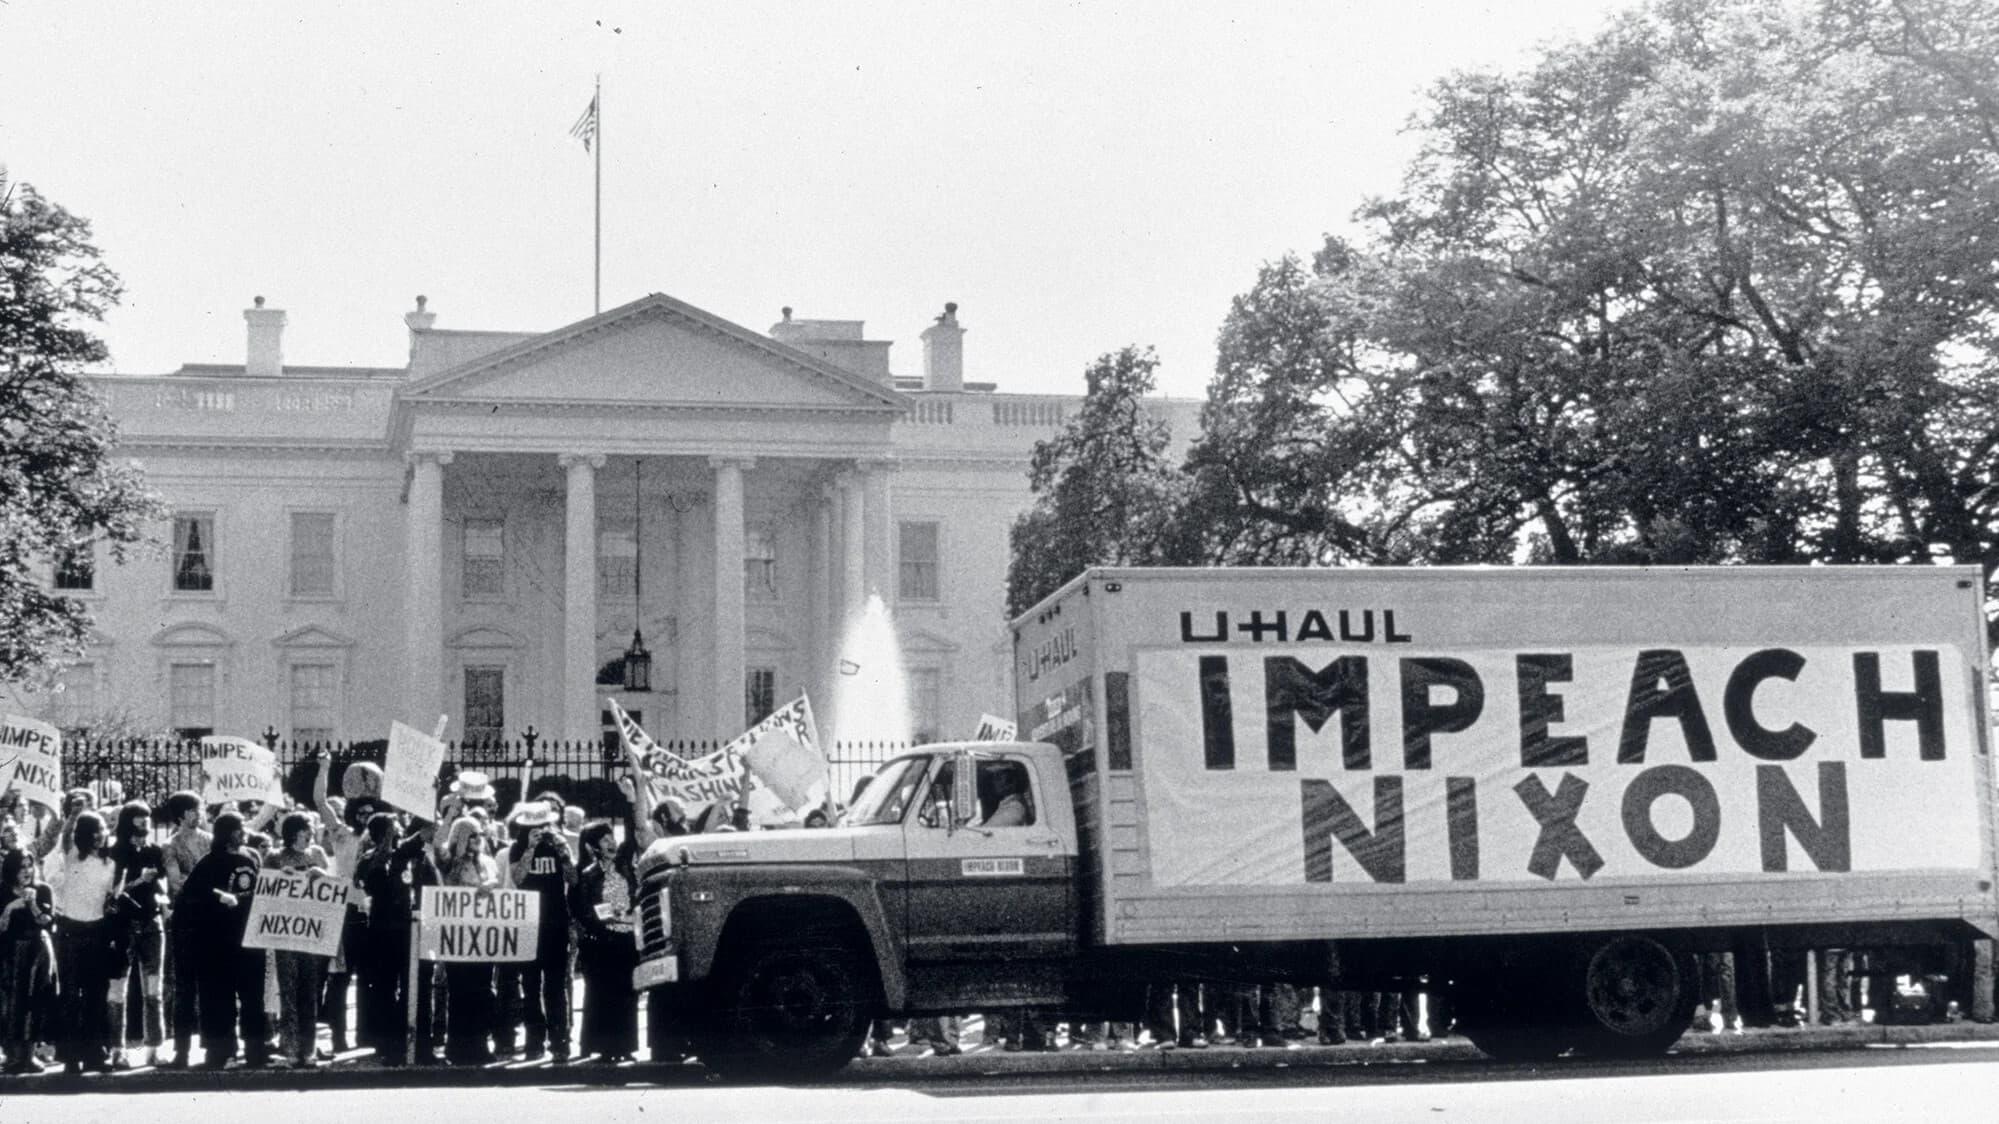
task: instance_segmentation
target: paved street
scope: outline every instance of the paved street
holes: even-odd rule
[[[1691,1054],[1648,1065],[1575,1063],[1537,1069],[1475,1061],[1416,1060],[1297,1068],[1131,1068],[1115,1057],[1095,1071],[958,1076],[912,1066],[898,1072],[867,1065],[828,1085],[803,1087],[719,1087],[692,1080],[649,1086],[551,1084],[513,1088],[345,1089],[306,1095],[285,1090],[12,1096],[0,1091],[0,1119],[25,1124],[112,1120],[283,1120],[288,1124],[462,1120],[615,1120],[780,1121],[803,1124],[888,1120],[985,1121],[1351,1120],[1380,1124],[1451,1119],[1492,1123],[1612,1119],[1622,1124],[1675,1124],[1679,1122],[1990,1121],[1999,1080],[1999,1046],[1986,1042],[1942,1042],[1912,1046]]]

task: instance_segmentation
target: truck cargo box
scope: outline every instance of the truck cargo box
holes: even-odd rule
[[[1975,567],[1723,568],[1096,569],[1075,580],[1013,623],[1019,735],[1063,748],[1078,812],[1086,941],[1118,945],[1916,921],[1965,922],[1990,934],[1999,928],[1981,577]]]

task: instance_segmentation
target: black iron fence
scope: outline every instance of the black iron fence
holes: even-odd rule
[[[591,816],[622,817],[627,806],[616,780],[627,773],[628,759],[621,746],[590,742],[512,740],[465,744],[450,741],[438,780],[440,792],[462,770],[476,770],[489,776],[504,809],[520,797],[524,778],[534,792],[553,791]],[[115,780],[126,797],[157,804],[174,791],[203,789],[205,751],[198,741],[165,739],[109,739],[67,738],[63,748],[65,786],[83,787],[101,779]],[[296,743],[281,739],[265,743],[274,750],[288,795],[302,803],[310,800],[319,753],[330,754],[329,793],[339,796],[345,769],[357,762],[383,763],[387,741]],[[840,743],[829,747],[829,793],[844,803],[857,782],[906,745],[887,742]],[[660,743],[669,751],[691,759],[713,753],[725,743],[699,740]]]

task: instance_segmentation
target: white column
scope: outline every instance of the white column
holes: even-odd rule
[[[807,500],[809,547],[808,569],[811,603],[810,649],[811,663],[808,679],[815,708],[830,708],[831,682],[838,640],[837,619],[832,602],[834,596],[832,534],[833,519],[826,491],[815,491]]]
[[[598,726],[595,678],[598,665],[596,637],[597,627],[596,523],[594,473],[606,463],[603,454],[560,454],[557,463],[566,470],[562,691],[563,739],[577,741],[594,739]]]
[[[865,501],[863,554],[866,568],[865,586],[868,592],[880,595],[885,604],[892,605],[895,593],[891,540],[892,520],[890,482],[895,466],[893,462],[882,461],[869,464],[864,478],[864,495]]]
[[[744,565],[745,542],[743,472],[755,462],[748,458],[714,457],[709,459],[714,472],[715,495],[714,516],[715,631],[713,654],[713,727],[718,737],[729,738],[741,732],[744,707],[746,622]]]
[[[404,609],[406,637],[404,695],[400,720],[428,731],[446,709],[443,700],[442,601],[443,518],[442,485],[443,467],[454,458],[451,452],[418,452],[409,455],[412,472],[406,507],[406,601]]]
[[[841,476],[841,549],[842,589],[841,608],[843,626],[864,611],[867,591],[866,576],[864,491],[866,468],[862,466]]]

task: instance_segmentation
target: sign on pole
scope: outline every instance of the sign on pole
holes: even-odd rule
[[[513,962],[533,960],[536,956],[540,892],[466,887],[425,887],[421,889],[419,908],[419,942],[421,959],[449,962]]]
[[[425,819],[435,819],[437,802],[437,780],[447,747],[441,738],[430,736],[400,722],[392,722],[386,754],[381,799],[386,803]]]
[[[10,788],[20,792],[23,798],[58,811],[61,804],[61,739],[59,730],[51,724],[26,717],[6,715],[0,726],[0,793]]]
[[[978,727],[970,740],[976,742],[1013,742],[1017,740],[1018,727],[1016,723],[990,714],[982,714]]]
[[[268,870],[260,871],[243,941],[243,946],[333,956],[338,949],[352,886],[333,875]]]
[[[202,796],[204,803],[213,804],[245,800],[270,801],[279,785],[274,751],[246,739],[222,736],[209,736],[199,739],[204,751],[203,770],[206,777]]]

